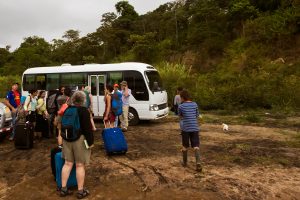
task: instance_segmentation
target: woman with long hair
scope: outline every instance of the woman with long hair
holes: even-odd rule
[[[46,103],[44,99],[45,99],[46,92],[43,90],[41,90],[38,95],[38,97],[36,109],[37,110],[36,117],[36,125],[35,130],[37,133],[38,137],[41,137],[41,135],[44,137],[49,138],[48,131],[48,113],[46,109]]]
[[[113,87],[110,85],[106,85],[105,92],[105,96],[104,100],[105,102],[105,111],[103,115],[104,124],[106,128],[112,127],[110,128],[113,128],[114,127],[115,117],[114,113],[113,113],[111,105],[112,97]]]

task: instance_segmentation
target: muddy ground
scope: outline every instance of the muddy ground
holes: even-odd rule
[[[184,168],[180,166],[181,155],[180,151],[181,143],[177,119],[171,116],[166,119],[153,122],[145,122],[130,129],[126,134],[130,151],[124,156],[107,157],[105,153],[100,135],[100,131],[95,133],[95,146],[92,151],[91,164],[87,167],[86,186],[92,194],[87,199],[133,199],[224,199],[300,199],[300,150],[298,142],[299,136],[299,128],[291,127],[276,128],[272,127],[252,125],[229,125],[229,133],[224,133],[220,124],[212,123],[202,123],[201,128],[201,150],[204,173],[198,173],[194,170],[195,164],[193,153],[189,153],[188,167]],[[59,199],[56,189],[56,185],[50,170],[50,150],[55,144],[55,138],[36,142],[33,150],[16,150],[11,142],[7,140],[0,143],[0,199]],[[76,199],[74,195],[65,199]]]

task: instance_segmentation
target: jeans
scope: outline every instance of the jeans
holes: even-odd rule
[[[11,134],[11,136],[9,137],[14,138],[15,134],[16,127],[17,123],[15,122],[17,122],[16,117],[17,119],[17,113],[15,112],[11,112],[12,118],[12,129],[13,127]]]

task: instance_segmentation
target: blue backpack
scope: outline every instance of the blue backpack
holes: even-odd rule
[[[78,111],[78,108],[73,106],[71,106],[67,108],[62,117],[62,125],[61,134],[62,138],[66,140],[67,141],[76,141],[81,135],[80,123]]]
[[[122,93],[118,91],[115,91],[113,95],[112,93],[112,101],[111,106],[112,104],[112,110],[115,115],[118,116],[122,114],[122,108],[123,104],[122,99]]]

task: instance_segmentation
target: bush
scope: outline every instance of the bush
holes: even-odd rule
[[[11,90],[11,87],[13,83],[20,83],[21,85],[21,77],[19,76],[0,76],[0,82],[2,87],[0,89],[0,98],[5,98],[8,91]]]
[[[249,122],[253,123],[257,123],[261,121],[261,118],[256,114],[251,112],[249,113],[245,116],[245,119]]]
[[[251,108],[252,109],[261,108],[268,109],[275,108],[285,110],[291,108],[300,108],[300,88],[296,86],[300,84],[300,80],[298,64],[289,67],[271,64],[269,61],[264,60],[258,69],[249,70],[248,73],[239,73],[235,68],[231,67],[220,69],[217,71],[204,74],[194,73],[192,69],[181,64],[160,63],[157,67],[161,75],[168,94],[169,103],[171,103],[175,95],[176,89],[179,86],[183,87],[189,90],[194,101],[198,103],[201,109],[208,110],[216,109],[235,110]],[[257,122],[255,116],[249,115],[249,121]]]
[[[164,88],[167,90],[169,103],[171,106],[171,101],[172,103],[173,99],[176,94],[176,88],[180,86],[189,89],[191,85],[195,80],[194,76],[190,74],[191,70],[191,69],[181,64],[174,64],[163,62],[159,63],[156,67],[158,70],[160,74],[164,84]]]

